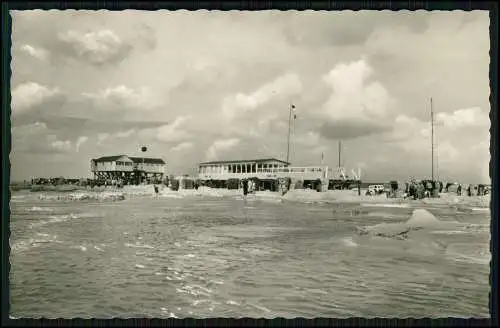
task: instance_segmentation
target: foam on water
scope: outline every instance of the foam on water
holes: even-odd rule
[[[54,212],[54,210],[53,208],[45,207],[34,206],[30,208],[25,211],[32,212]]]
[[[39,200],[48,201],[120,201],[125,199],[125,194],[122,192],[82,192],[78,193],[68,193],[55,195],[51,194],[40,194],[38,198]]]
[[[58,240],[58,236],[42,233],[35,234],[40,238],[31,238],[28,240],[22,240],[18,242],[12,243],[12,236],[11,239],[11,253],[19,253],[30,249],[48,245],[48,244],[53,243],[62,244],[62,242]]]
[[[160,197],[165,198],[172,198],[176,199],[183,198],[185,197],[183,195],[175,194],[161,194]]]
[[[406,203],[401,204],[385,203],[361,203],[360,206],[369,207],[374,207],[393,208],[408,208],[411,206],[408,204],[404,204]]]
[[[409,235],[415,231],[423,229],[431,231],[442,230],[446,230],[446,228],[455,227],[459,225],[459,223],[455,221],[442,221],[438,219],[431,213],[425,209],[415,209],[412,214],[412,215],[406,222],[394,223],[383,223],[372,226],[357,227],[358,234],[363,235],[367,235],[380,237],[384,237],[401,240],[407,239]]]
[[[437,231],[433,231],[430,233],[434,234],[451,235],[463,234],[467,234],[471,232],[469,232],[464,230],[439,230]]]
[[[355,243],[352,237],[344,237],[342,240],[343,244],[349,247],[356,247],[359,245],[356,242]]]
[[[90,217],[93,215],[89,213],[70,213],[68,214],[50,215],[45,219],[41,219],[35,222],[30,223],[30,227],[32,228],[36,228],[50,224],[59,223],[65,222],[69,220],[73,220],[83,218]]]
[[[88,250],[87,247],[86,247],[82,245],[77,245],[79,246],[72,246],[69,248],[78,249],[82,251],[82,252],[86,252]]]
[[[491,255],[488,249],[479,245],[470,244],[462,243],[453,243],[448,245],[446,249],[446,255],[448,259],[459,262],[463,262],[473,264],[483,264],[481,265],[489,264],[491,260]]]
[[[485,212],[489,212],[490,210],[490,208],[486,207],[481,208],[475,207],[474,207],[469,208],[473,211]]]
[[[127,247],[134,248],[139,248],[154,249],[154,247],[146,244],[140,244],[137,242],[134,244],[129,243],[125,243],[123,244]]]

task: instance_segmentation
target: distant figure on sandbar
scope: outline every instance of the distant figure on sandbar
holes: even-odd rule
[[[461,196],[462,191],[462,187],[459,183],[459,185],[457,189],[457,195],[460,196]]]

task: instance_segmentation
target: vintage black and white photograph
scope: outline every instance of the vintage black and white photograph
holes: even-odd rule
[[[489,12],[477,11],[208,11],[12,10],[10,201],[10,318],[261,318],[438,317],[489,318],[490,268],[490,60]]]

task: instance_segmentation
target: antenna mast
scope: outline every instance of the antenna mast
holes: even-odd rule
[[[431,178],[433,182],[434,180],[434,119],[433,104],[433,100],[431,96],[430,100],[431,114]]]
[[[341,165],[341,140],[339,140],[338,145],[338,166],[340,169]]]

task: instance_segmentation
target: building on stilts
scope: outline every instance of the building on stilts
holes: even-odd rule
[[[143,183],[160,183],[164,180],[166,162],[160,158],[134,157],[126,155],[116,155],[114,156],[105,156],[91,160],[91,170],[95,181],[100,184],[105,184],[112,185],[116,184],[127,185],[137,185]]]

